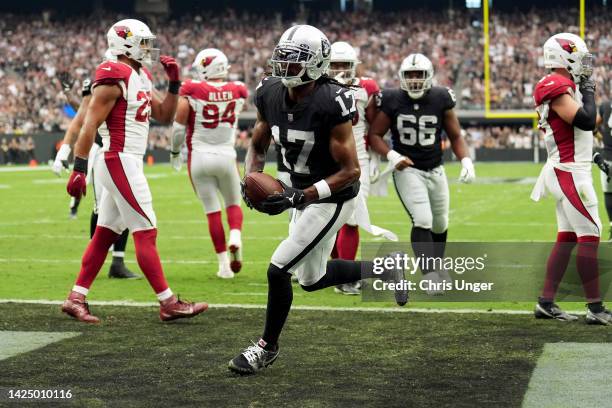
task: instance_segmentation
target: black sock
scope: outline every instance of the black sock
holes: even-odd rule
[[[129,230],[125,229],[122,233],[117,239],[113,245],[113,251],[120,252],[125,252],[125,249],[127,245],[127,241],[129,236]]]
[[[309,292],[319,290],[324,288],[341,284],[355,282],[360,280],[364,277],[372,277],[373,263],[368,261],[353,261],[337,259],[327,261],[326,271],[325,275],[320,280],[313,284],[308,286],[301,286],[304,290]]]
[[[293,296],[290,274],[271,264],[270,264],[267,272],[268,280],[268,300],[266,312],[266,320],[262,339],[267,343],[265,349],[272,350],[276,349],[279,337],[286,320],[291,307]]]
[[[75,198],[73,204],[70,209],[72,212],[76,212],[78,209],[81,199],[79,198]]]
[[[96,228],[98,218],[98,214],[97,214],[94,212],[91,213],[90,222],[90,240],[93,236]]]
[[[434,245],[434,257],[439,258],[443,258],[444,256],[447,238],[447,234],[447,230],[443,232],[438,234],[433,232],[431,234],[433,239]]]
[[[602,302],[601,301],[597,302],[588,303],[588,305],[587,305],[590,311],[594,313],[599,313],[604,311],[605,309]]]
[[[605,205],[609,221],[612,223],[612,193],[604,193],[604,197]]]
[[[425,259],[434,257],[434,251],[433,238],[431,230],[418,227],[413,227],[411,231],[411,242],[415,257],[424,257]],[[421,267],[423,274],[431,272],[431,268],[425,267]],[[423,262],[422,265],[429,264],[429,262]]]
[[[538,299],[538,303],[542,306],[546,308],[551,306],[553,304],[553,300],[543,299],[545,298],[539,297]]]

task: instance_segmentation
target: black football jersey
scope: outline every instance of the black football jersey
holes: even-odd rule
[[[83,82],[81,90],[82,97],[87,97],[85,96],[91,95],[91,87],[92,83],[90,78],[86,78]],[[104,146],[103,145],[102,137],[100,136],[98,132],[96,132],[96,134],[94,142],[100,147]]]
[[[599,113],[603,120],[601,127],[603,138],[604,149],[603,150],[603,155],[605,160],[612,161],[612,122],[611,124],[612,116],[611,117],[612,109],[612,101],[608,100],[600,105]]]
[[[275,142],[279,147],[283,165],[288,169],[293,187],[306,188],[340,170],[340,166],[332,157],[329,146],[331,129],[337,125],[353,119],[356,109],[352,90],[329,82],[318,82],[313,92],[297,104],[291,104],[288,98],[288,91],[279,78],[270,77],[263,79],[256,90],[255,103],[260,115],[269,125]],[[357,196],[359,188],[359,181],[343,189],[333,193],[331,197],[321,200],[321,202],[341,202]]]
[[[281,152],[281,147],[280,145],[275,143],[274,145],[276,154],[277,171],[280,172],[289,172],[289,170],[285,165],[283,161],[283,156]]]
[[[443,130],[444,112],[455,107],[455,95],[449,88],[434,86],[422,97],[418,99],[412,99],[403,89],[386,89],[382,91],[380,108],[391,120],[392,145],[394,150],[405,156],[409,157],[414,163],[414,167],[421,170],[430,170],[442,164],[441,134]]]

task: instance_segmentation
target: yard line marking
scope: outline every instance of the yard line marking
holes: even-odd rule
[[[81,264],[81,259],[49,259],[27,258],[0,258],[0,263],[48,263],[53,264],[62,263]],[[184,260],[166,259],[162,259],[161,262],[167,264],[188,264],[186,265],[195,264],[218,264],[218,260]],[[258,265],[263,264],[268,265],[270,261],[243,261],[242,264],[247,264]],[[136,264],[137,260],[125,260],[125,263]]]
[[[0,349],[0,361],[23,353],[32,351],[46,346],[50,344],[80,335],[82,333],[76,332],[49,332],[27,331],[0,331],[0,343],[2,346]]]
[[[68,239],[81,241],[87,238],[85,235],[49,234],[0,234],[0,239],[29,239],[36,238],[59,239]],[[177,235],[165,235],[158,237],[158,241],[166,239],[175,240],[211,240],[207,232],[200,235],[191,236]],[[261,235],[256,237],[254,236],[242,237],[242,241],[249,240],[254,240],[261,241],[262,239],[271,240],[282,240],[286,238],[286,236],[271,236]]]
[[[387,307],[345,307],[297,305],[292,307],[292,310],[311,311],[373,312],[394,313],[427,313],[436,314],[441,313],[464,314],[493,314],[516,315],[532,315],[533,311],[522,310],[500,309],[471,309],[467,308],[461,309],[419,308],[402,308],[393,306]],[[159,302],[115,301],[97,301],[88,301],[89,305],[104,306],[145,307],[159,307]],[[16,299],[0,299],[0,304],[5,303],[31,304],[44,305],[61,305],[63,300],[38,300]],[[220,304],[209,304],[209,308],[246,309],[265,309],[267,305],[261,304],[233,304],[224,303]],[[565,311],[574,314],[584,314],[584,311]]]
[[[606,381],[612,374],[612,343],[546,343],[542,353],[533,372],[522,404],[522,408],[543,407],[600,407],[609,406],[612,399],[612,389],[605,385]]]

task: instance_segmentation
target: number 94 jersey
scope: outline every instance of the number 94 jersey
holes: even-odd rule
[[[394,150],[410,158],[414,163],[414,167],[421,170],[430,170],[442,164],[441,136],[445,111],[454,108],[456,99],[452,90],[445,87],[434,86],[422,97],[418,99],[413,99],[402,89],[386,89],[382,91],[380,108],[391,120],[392,145]]]
[[[180,96],[187,98],[190,106],[187,128],[186,144],[189,152],[193,151],[220,154],[236,157],[234,146],[238,116],[248,95],[248,90],[242,82],[213,82],[193,80],[188,80],[183,83],[179,92]]]
[[[263,79],[256,91],[255,103],[260,115],[269,125],[275,142],[279,146],[284,166],[289,169],[292,185],[298,188],[306,188],[340,170],[340,166],[331,155],[330,146],[330,137],[331,129],[340,124],[352,120],[357,109],[352,89],[328,82],[319,81],[312,93],[297,104],[289,105],[288,98],[288,91],[279,78],[269,77]],[[321,202],[342,202],[356,196],[359,188],[359,181],[337,192]]]

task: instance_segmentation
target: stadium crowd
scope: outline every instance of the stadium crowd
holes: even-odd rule
[[[57,78],[62,72],[68,72],[74,80],[72,92],[76,95],[83,79],[89,76],[101,60],[105,48],[107,28],[123,15],[96,15],[95,18],[54,18],[48,13],[27,16],[3,15],[0,19],[0,105],[0,134],[17,134],[41,131],[59,131],[65,129],[69,120],[64,110],[68,101]],[[454,87],[458,98],[458,109],[482,109],[484,102],[482,23],[479,11],[449,10],[436,12],[421,10],[416,12],[338,14],[326,12],[311,18],[311,22],[324,30],[331,41],[344,40],[351,42],[358,50],[362,63],[360,73],[377,79],[382,87],[397,86],[396,72],[402,59],[411,52],[423,52],[434,62],[437,84]],[[290,22],[282,20],[280,14],[274,17],[228,11],[223,14],[197,13],[167,20],[153,17],[146,20],[158,36],[158,43],[163,53],[177,56],[186,77],[190,75],[190,64],[199,50],[206,47],[221,48],[232,63],[229,80],[243,80],[252,91],[264,73],[275,41]],[[528,109],[532,107],[531,91],[535,81],[543,72],[540,51],[541,43],[552,33],[562,31],[576,31],[577,13],[560,10],[548,10],[558,23],[541,23],[541,13],[533,12],[494,13],[491,18],[491,38],[492,108],[515,109]],[[596,57],[596,78],[601,90],[609,93],[611,76],[608,69],[612,63],[612,20],[609,13],[603,10],[588,15],[587,40]],[[162,135],[153,133],[151,145],[163,148],[167,143]],[[156,66],[153,73],[155,79],[165,80],[161,66]],[[160,82],[155,85],[163,90],[166,83]]]

